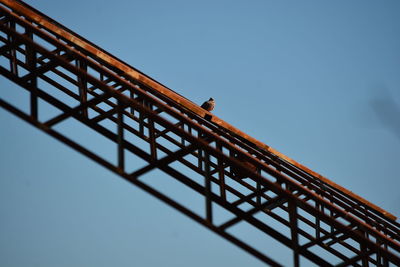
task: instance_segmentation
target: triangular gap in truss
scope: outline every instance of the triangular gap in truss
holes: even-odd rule
[[[197,193],[192,189],[183,184],[175,179],[170,179],[162,170],[154,169],[139,179],[143,182],[164,194],[169,197],[196,214],[201,217],[205,217],[204,211],[204,207],[205,199],[203,195]]]
[[[45,122],[51,119],[64,113],[64,112],[50,104],[42,99],[38,99],[38,120],[44,122]]]
[[[125,160],[125,172],[127,173],[131,173],[143,167],[148,165],[149,163],[128,150],[124,150]],[[126,141],[134,145],[140,149],[147,153],[149,153],[149,145],[142,139],[136,135],[127,130],[124,130],[124,136]],[[111,127],[116,130],[116,126],[115,124],[110,122]],[[115,145],[115,150],[116,152],[117,148]]]
[[[244,221],[242,221],[237,224],[227,229],[227,232],[231,234],[236,236],[245,242],[249,242],[251,241],[255,248],[268,254],[274,260],[280,263],[284,266],[293,266],[293,253],[291,249],[284,245],[278,242],[272,237],[266,234],[262,231],[254,227],[250,224]]]
[[[43,39],[41,36],[35,35],[34,38],[35,43],[40,46],[42,47],[48,51],[53,51],[57,49],[57,47],[48,40]]]
[[[65,136],[79,144],[80,144],[94,152],[96,154],[108,161],[116,163],[117,159],[116,155],[117,151],[116,144],[112,141],[104,136],[100,135],[94,130],[85,126],[79,121],[74,118],[66,118],[63,122],[58,124],[54,126],[54,129],[58,131],[63,133]]]
[[[29,106],[30,96],[30,92],[26,90],[21,90],[19,86],[10,80],[3,79],[1,80],[0,91],[0,99],[2,99],[13,104],[15,107],[24,112],[29,114],[30,111]],[[0,62],[2,61],[2,57],[0,57]]]

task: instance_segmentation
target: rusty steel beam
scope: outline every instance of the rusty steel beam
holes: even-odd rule
[[[260,205],[249,210],[245,212],[245,217],[236,217],[220,225],[219,227],[224,230],[238,223],[243,220],[247,217],[251,217],[253,215],[257,212],[263,210],[271,210],[287,202],[287,200],[281,197],[276,197],[272,199],[271,199]],[[234,205],[237,206],[237,202],[234,203]]]
[[[199,192],[203,194],[204,192],[196,185],[192,183],[188,183],[188,180],[182,180],[185,178],[180,174],[178,173],[174,170],[170,168],[166,167],[164,168],[160,168],[170,174],[173,174],[173,176],[180,177],[179,179],[188,185],[195,189]],[[274,236],[282,241],[287,245],[290,246],[290,241],[280,234],[271,228],[270,227],[266,227],[268,228],[263,230],[266,231],[271,235]],[[326,262],[319,261],[322,259],[317,260],[321,263],[326,264]],[[260,225],[259,225],[256,227],[261,227],[262,230],[264,228]],[[59,106],[62,106],[62,103],[58,103]],[[254,219],[251,219],[252,222],[255,222]],[[256,223],[256,225],[258,224],[260,223]],[[250,220],[250,217],[249,219],[246,220]],[[310,256],[313,257],[315,256]]]
[[[0,24],[0,31],[6,34],[7,38],[0,38],[0,42],[13,44],[1,50],[0,56],[9,61],[9,69],[0,66],[0,74],[26,89],[31,95],[30,114],[26,114],[0,99],[0,106],[68,145],[170,205],[268,264],[275,266],[280,266],[264,252],[254,249],[249,242],[245,242],[224,230],[242,221],[270,236],[293,251],[294,266],[299,266],[301,256],[321,266],[332,265],[311,250],[315,247],[322,248],[342,261],[343,265],[352,264],[359,266],[357,261],[362,260],[362,265],[386,263],[400,264],[400,225],[378,210],[320,179],[316,179],[313,173],[292,164],[283,157],[266,150],[232,131],[225,125],[205,120],[203,114],[196,113],[174,96],[162,93],[150,83],[122,73],[118,66],[118,62],[134,69],[21,2],[17,2],[16,6],[30,12],[21,15],[18,8],[12,11],[0,5],[0,15],[8,22]],[[198,215],[182,205],[136,179],[154,168],[158,169],[204,197],[204,215]],[[72,118],[93,129],[116,144],[116,163],[109,162],[54,130],[53,125],[62,123],[67,118]],[[66,105],[61,98],[55,97],[38,88],[38,79],[44,80],[80,104],[73,106]],[[38,98],[64,112],[43,123],[38,117]],[[125,168],[125,152],[129,152],[148,162],[147,166],[127,174]],[[214,204],[233,214],[234,218],[219,226],[213,224]],[[256,213],[275,220],[290,230],[291,238],[287,237],[256,216]],[[182,164],[204,178],[202,183],[169,166],[173,162]],[[125,132],[130,132],[147,143],[147,148],[141,148],[126,139]],[[87,49],[82,47],[60,35],[56,28],[77,38],[79,44],[83,41],[91,46]],[[71,88],[64,86],[45,74],[48,70],[71,84]],[[33,36],[38,36],[55,48],[51,52],[35,42]],[[29,14],[42,17],[46,22],[38,27],[30,23]],[[93,54],[94,48],[117,61],[106,62],[104,58]],[[316,232],[308,232],[302,229],[300,222],[314,228]],[[349,250],[353,255],[344,254],[333,245],[339,245]],[[113,126],[108,127],[98,124],[102,119],[109,119]],[[17,76],[21,68],[28,72],[29,79]],[[25,34],[15,32],[15,24],[25,29]],[[24,62],[15,57],[16,51],[26,58]],[[99,115],[89,118],[88,111],[96,111]],[[227,197],[228,192],[239,199],[230,201]],[[112,109],[104,110],[98,104],[105,104]],[[215,186],[219,187],[218,195],[210,189]],[[299,244],[300,237],[306,238],[306,243]],[[274,213],[276,207],[286,215]],[[160,139],[176,148],[172,149],[165,145]],[[242,206],[243,202],[251,208],[246,210]],[[322,222],[328,225],[329,229],[322,228]],[[160,151],[166,154],[163,158],[159,158]],[[350,241],[360,244],[358,249]],[[73,74],[74,78],[69,77],[65,71]],[[0,0],[2,4],[14,1]],[[370,256],[376,254],[376,260]],[[88,100],[89,95],[94,97]]]
[[[137,179],[120,172],[120,170],[104,159],[93,153],[82,146],[52,129],[32,119],[31,117],[15,107],[0,99],[0,106],[15,115],[43,131],[51,136],[67,145],[81,153],[113,172],[121,176],[128,181],[152,195],[201,224],[214,232],[224,238],[241,248],[270,266],[283,266],[269,257],[228,233],[219,229],[209,223],[199,216],[172,199],[151,187],[141,182]]]
[[[396,217],[390,213],[341,186],[337,184],[325,177],[315,172],[269,146],[248,135],[214,115],[206,111],[194,103],[132,67],[116,58],[83,38],[56,23],[43,14],[36,12],[26,4],[12,0],[0,0],[1,3],[11,8],[16,12],[39,24],[50,31],[57,34],[65,40],[86,51],[96,58],[110,65],[119,72],[132,78],[149,87],[163,95],[168,97],[192,112],[202,117],[209,116],[212,122],[250,142],[256,146],[277,156],[307,173],[342,192],[363,203],[373,209],[393,220],[396,220]]]
[[[141,131],[143,131],[142,129]],[[282,159],[281,158],[281,160],[282,160]],[[283,160],[283,162],[284,162],[284,161]],[[289,164],[289,166],[290,166],[290,165]],[[349,196],[349,195],[348,194],[348,196]],[[351,198],[351,195],[350,196]]]

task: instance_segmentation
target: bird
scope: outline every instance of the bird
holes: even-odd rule
[[[204,109],[210,112],[211,111],[213,110],[215,106],[215,102],[213,98],[209,97],[211,98],[209,100],[204,102],[204,103],[200,106]]]

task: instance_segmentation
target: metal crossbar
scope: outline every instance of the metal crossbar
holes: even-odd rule
[[[379,266],[400,265],[400,226],[392,215],[338,186],[273,150],[268,149],[197,106],[105,52],[21,1],[0,0],[0,64],[0,74],[27,90],[30,97],[28,113],[1,99],[0,106],[124,178],[268,264],[274,266],[281,266],[267,251],[256,248],[250,240],[243,240],[232,230],[238,223],[244,223],[260,231],[260,236],[269,236],[293,252],[293,266],[300,266],[302,257],[320,266],[367,266],[371,264]],[[170,196],[145,183],[145,174],[154,169],[158,169],[204,198],[204,213],[198,214]],[[73,119],[114,143],[116,148],[115,160],[108,160],[85,146],[84,140],[74,141],[56,128]],[[49,119],[42,119],[40,100],[49,104],[59,113]],[[127,166],[129,154],[148,163],[143,167],[131,170]],[[220,208],[231,216],[220,223],[214,218]],[[280,225],[277,229],[270,225],[271,220]],[[322,257],[317,251],[323,251],[330,257]],[[142,142],[131,141],[133,136]],[[289,234],[284,234],[280,229],[285,229]],[[185,170],[191,170],[189,176]],[[90,45],[82,46],[83,42]]]

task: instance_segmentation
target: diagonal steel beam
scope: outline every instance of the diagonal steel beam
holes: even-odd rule
[[[181,158],[192,152],[192,151],[197,149],[197,145],[195,144],[191,144],[183,148],[168,155],[161,159],[151,163],[148,165],[141,168],[130,174],[133,177],[137,177],[141,176],[150,171],[161,166],[165,166],[180,158]]]
[[[35,76],[41,75],[51,70],[51,69],[56,67],[59,66],[58,62],[54,60],[52,60],[50,61],[44,65],[41,66],[36,68],[35,72],[31,72],[20,78],[24,81],[26,81],[30,79]],[[71,61],[74,59],[72,55],[68,53],[59,56],[63,59],[67,61]]]
[[[273,176],[275,176],[275,175],[279,176],[281,175],[277,173]],[[325,218],[328,220],[330,218]],[[323,202],[323,200],[318,200],[321,201]],[[304,191],[304,189],[301,190]],[[271,169],[271,171],[272,171],[272,170]],[[304,204],[303,203],[303,205],[304,205]]]
[[[76,115],[82,110],[97,104],[101,102],[110,97],[110,95],[106,92],[96,98],[94,98],[71,109],[47,121],[45,124],[47,127],[51,127],[58,123],[59,123],[68,118]]]
[[[341,213],[337,213],[337,214],[341,214],[340,216],[328,218],[325,218],[325,222],[329,221],[329,224],[340,226],[339,224],[335,224],[335,221],[333,220],[336,220],[340,222],[338,219],[347,219],[347,215],[342,212]],[[302,203],[302,201],[296,200],[296,204],[300,206],[304,206],[308,208],[305,210],[314,216],[318,216],[319,213],[317,212],[312,212],[307,205],[307,203]],[[365,240],[369,242],[370,242],[370,239],[365,238],[367,237],[358,238],[358,235],[355,235],[355,240]],[[329,209],[330,211],[335,210],[333,204],[332,204]],[[312,200],[319,201],[320,201],[318,198],[316,198],[312,197]],[[354,218],[352,217],[348,217],[352,219],[349,221],[353,221],[354,223]],[[396,243],[389,243],[392,247],[392,244],[395,248],[394,244]],[[321,217],[324,218],[323,214],[321,214]],[[321,203],[325,203],[322,200]],[[326,203],[324,204],[328,205],[328,203]],[[123,101],[121,102],[125,102],[127,101]],[[341,228],[342,230],[345,228]],[[213,153],[212,150],[211,153]],[[259,178],[258,175],[257,178]],[[375,234],[374,237],[376,236]],[[385,254],[388,255],[390,254]]]
[[[341,267],[358,265],[357,262],[365,258],[366,258],[373,264],[377,266],[378,266],[376,261],[371,258],[370,255],[374,254],[373,252],[366,250],[368,251],[362,251],[357,255],[339,264],[335,265],[335,267]],[[362,265],[364,267],[368,267],[368,262],[363,262]]]
[[[265,202],[259,206],[253,208],[246,212],[244,216],[242,217],[236,217],[220,225],[219,227],[224,230],[238,223],[246,218],[249,218],[254,214],[259,211],[267,209],[267,210],[271,210],[281,205],[287,201],[285,198],[277,196],[278,197],[273,198],[268,201]]]
[[[195,221],[211,230],[217,234],[231,242],[270,266],[276,266],[278,267],[283,266],[277,262],[264,254],[266,252],[261,252],[232,235],[219,229],[179,203],[151,187],[141,182],[137,179],[133,179],[132,176],[122,172],[112,164],[73,141],[54,130],[45,126],[45,125],[31,119],[32,118],[16,108],[1,99],[0,100],[0,106],[10,112],[43,131],[58,140],[62,142],[108,169],[119,175],[123,178],[167,204],[191,218]]]

